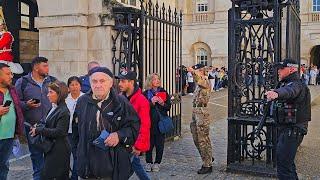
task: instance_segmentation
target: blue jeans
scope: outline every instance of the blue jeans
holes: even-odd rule
[[[0,140],[0,180],[5,180],[7,179],[7,175],[9,171],[9,159],[12,152],[13,144],[13,138],[9,138],[11,139],[6,139]]]
[[[77,144],[74,143],[72,139],[72,134],[69,134],[68,137],[69,142],[71,146],[71,150],[73,158],[73,162],[72,173],[71,180],[78,180],[77,169]]]
[[[132,167],[134,171],[139,178],[141,180],[150,180],[150,179],[147,174],[142,165],[140,161],[140,158],[134,155],[133,156],[132,163]]]
[[[30,152],[30,157],[32,162],[33,170],[33,179],[36,180],[40,180],[40,175],[44,165],[44,152],[41,150],[37,148],[30,144],[29,136],[27,135],[26,135],[28,143],[28,147]],[[25,130],[26,134],[29,133],[30,130],[29,127],[25,127]]]

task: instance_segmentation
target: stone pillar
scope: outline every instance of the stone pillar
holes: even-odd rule
[[[111,38],[113,22],[110,10],[111,6],[115,4],[114,0],[54,0],[38,0],[39,13],[39,17],[36,18],[36,26],[39,30],[39,54],[48,58],[50,66],[50,74],[57,77],[61,80],[65,80],[69,77],[75,75],[79,76],[87,73],[87,63],[90,61],[95,60],[105,66],[112,68],[112,55],[111,51],[112,43]]]

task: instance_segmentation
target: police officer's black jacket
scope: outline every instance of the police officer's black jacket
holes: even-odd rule
[[[291,74],[281,81],[281,84],[279,88],[274,90],[274,91],[278,93],[278,100],[283,100],[287,102],[287,103],[291,103],[294,104],[297,110],[296,114],[297,124],[301,124],[307,122],[311,120],[311,97],[309,89],[305,83],[300,80],[299,77],[298,72]]]
[[[77,163],[78,171],[78,175],[83,178],[89,177],[94,178],[101,178],[110,177],[114,180],[128,179],[132,174],[130,156],[131,158],[131,152],[129,152],[137,137],[140,127],[140,121],[136,112],[125,97],[117,94],[112,90],[107,100],[103,101],[100,111],[103,119],[103,127],[109,131],[118,133],[120,141],[118,145],[114,148],[110,148],[106,151],[100,149],[91,143],[100,135],[100,130],[97,130],[97,110],[98,112],[97,100],[93,99],[91,91],[80,97],[77,103],[75,112],[78,119],[78,130],[79,140],[77,150],[78,165]]]

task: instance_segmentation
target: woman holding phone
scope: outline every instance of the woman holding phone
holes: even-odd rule
[[[41,172],[41,179],[69,179],[69,173],[70,151],[70,147],[69,143],[67,139],[68,134],[70,113],[66,105],[65,100],[68,94],[68,88],[66,84],[62,82],[56,81],[49,84],[48,87],[48,100],[52,103],[52,107],[45,119],[45,127],[31,127],[30,135],[35,137],[38,133],[45,137],[53,143],[52,148],[45,154],[44,159],[44,166]]]
[[[160,164],[162,160],[163,152],[164,148],[165,134],[161,133],[158,127],[159,119],[160,121],[159,113],[166,116],[171,107],[171,101],[169,96],[166,90],[161,87],[161,83],[159,74],[153,73],[148,76],[146,80],[146,84],[145,89],[146,89],[143,93],[149,101],[150,105],[150,116],[151,121],[150,136],[150,148],[146,155],[146,163],[147,161],[146,170],[148,172],[152,171],[157,173],[160,169]],[[156,156],[155,161],[153,161],[152,154],[154,146],[156,150]]]

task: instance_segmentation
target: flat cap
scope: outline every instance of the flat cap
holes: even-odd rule
[[[106,67],[96,67],[92,69],[91,69],[88,74],[90,76],[95,73],[97,72],[101,72],[106,74],[110,76],[112,79],[114,77],[113,73]]]

